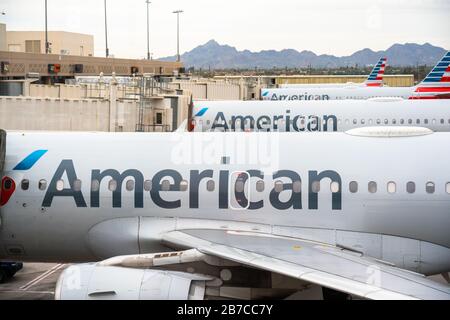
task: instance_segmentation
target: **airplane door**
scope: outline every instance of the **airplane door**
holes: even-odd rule
[[[242,172],[236,171],[238,172],[234,172],[230,175],[229,192],[230,196],[229,197],[229,207],[234,210],[245,210],[249,208],[250,203],[249,198],[250,200],[250,175],[246,172]]]

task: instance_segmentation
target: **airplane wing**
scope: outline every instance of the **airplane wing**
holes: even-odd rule
[[[316,242],[266,234],[220,230],[204,230],[196,229],[170,232],[163,235],[163,242],[174,248],[193,248],[205,254],[240,263],[244,265],[285,275],[336,290],[369,299],[380,300],[403,299],[450,300],[450,287],[428,279],[423,275],[396,268],[354,252],[349,252],[340,248]]]

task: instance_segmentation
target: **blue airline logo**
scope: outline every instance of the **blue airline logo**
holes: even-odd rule
[[[23,171],[31,169],[40,159],[48,150],[37,150],[32,153],[15,166],[14,171]]]
[[[204,108],[200,110],[195,116],[196,117],[200,117],[202,116],[207,112],[208,108]]]

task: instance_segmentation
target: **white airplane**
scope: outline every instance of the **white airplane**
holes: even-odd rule
[[[425,128],[388,128],[358,128],[345,133],[319,133],[299,135],[294,133],[176,133],[172,134],[100,133],[0,132],[1,201],[0,258],[26,261],[89,262],[73,265],[62,273],[56,288],[56,299],[230,299],[299,298],[308,295],[327,298],[330,290],[369,299],[450,299],[450,287],[423,277],[450,271],[450,155],[448,148],[450,133],[434,133]]]
[[[263,100],[326,100],[357,99],[359,100],[380,97],[400,97],[404,99],[450,99],[450,52],[448,52],[438,63],[421,83],[416,86],[410,87],[378,87],[350,86],[338,88],[316,88],[318,87],[306,88],[304,87],[296,88],[261,89],[261,96]]]
[[[336,88],[354,86],[362,86],[379,87],[383,86],[383,79],[385,71],[387,60],[386,58],[380,58],[380,59],[373,69],[368,77],[365,82],[361,83],[329,83],[325,84],[321,83],[313,84],[282,84],[278,87],[283,88],[300,88],[304,87],[309,88],[316,87],[325,88],[323,87],[330,88]]]
[[[327,131],[331,132],[344,131],[360,127],[385,126],[419,126],[428,128],[434,131],[450,131],[450,100],[441,99],[437,100],[405,100],[397,98],[376,98],[367,100],[319,101],[201,101],[193,103],[190,110],[189,131],[205,132],[210,131],[247,131],[312,132]]]

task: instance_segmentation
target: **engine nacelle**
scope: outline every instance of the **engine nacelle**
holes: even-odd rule
[[[103,266],[95,264],[84,264],[74,265],[70,267],[63,272],[58,280],[55,292],[55,299],[60,300],[204,300],[206,283],[214,278],[202,275],[170,271]]]

